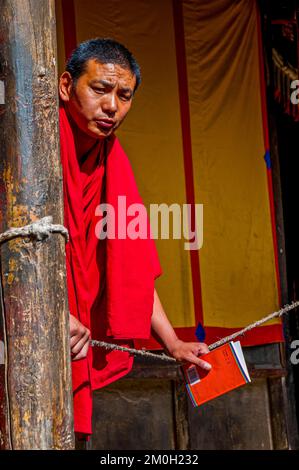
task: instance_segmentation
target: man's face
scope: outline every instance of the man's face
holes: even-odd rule
[[[130,70],[126,69],[119,65],[110,63],[104,64],[98,62],[92,59],[87,62],[85,72],[80,76],[75,85],[73,84],[68,72],[64,72],[60,79],[60,97],[66,103],[66,107],[73,120],[82,131],[91,137],[96,138],[104,138],[110,135],[122,122],[130,109],[132,102],[133,94],[136,82],[136,77]]]

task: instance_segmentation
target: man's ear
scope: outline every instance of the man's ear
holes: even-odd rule
[[[69,102],[72,93],[73,81],[71,76],[69,72],[65,71],[61,76],[59,80],[59,95],[61,100],[65,102]]]

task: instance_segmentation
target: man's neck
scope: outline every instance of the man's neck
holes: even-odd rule
[[[88,154],[98,141],[98,139],[95,139],[89,136],[80,129],[75,125],[71,127],[73,127],[75,145],[77,156],[80,161]]]
[[[89,153],[89,152],[94,146],[98,140],[88,135],[81,130],[73,120],[67,110],[69,121],[73,131],[75,147],[76,149],[76,153],[79,161],[82,161],[84,156]]]

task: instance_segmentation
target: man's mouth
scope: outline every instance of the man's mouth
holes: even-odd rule
[[[99,127],[103,130],[109,130],[114,126],[115,122],[113,120],[107,119],[97,119],[96,122],[98,126]]]

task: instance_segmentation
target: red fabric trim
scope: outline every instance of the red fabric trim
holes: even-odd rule
[[[243,336],[236,338],[235,341],[241,340],[242,346],[253,346],[272,343],[285,342],[281,324],[276,324],[274,325],[263,326],[250,331]],[[241,329],[243,327],[235,328],[205,327],[206,336],[205,343],[211,344],[222,338],[232,334]],[[187,327],[185,328],[175,328],[176,333],[181,340],[189,342],[197,342],[195,334],[195,327]],[[152,338],[146,341],[134,341],[135,347],[139,349],[145,347],[146,349],[155,350],[163,349],[161,345],[155,340]]]
[[[273,185],[272,175],[272,171],[271,169],[267,169],[267,177],[268,183],[269,199],[271,216],[272,228],[274,248],[275,260],[275,265],[277,281],[278,292],[279,304],[280,306],[282,304],[281,293],[281,289],[279,269],[278,252],[278,247],[276,231],[276,218],[274,202]]]
[[[62,6],[63,26],[64,34],[65,56],[66,61],[72,52],[76,47],[77,43],[76,32],[76,24],[75,15],[74,0],[62,0]]]
[[[273,25],[281,25],[296,24],[296,20],[286,20],[283,19],[279,20],[272,20],[271,23]]]
[[[260,78],[261,106],[262,111],[263,129],[264,137],[265,153],[270,149],[269,138],[269,134],[267,110],[266,85],[265,83],[264,68],[263,49],[261,31],[261,21],[259,9],[257,2],[256,3],[257,26],[258,38],[259,64]],[[276,215],[275,210],[273,188],[272,173],[271,169],[267,169],[268,190],[271,216],[271,221],[273,241],[275,261],[276,275],[277,282],[278,296],[279,305],[281,305],[281,285],[279,269],[278,252],[278,247],[276,229]]]
[[[263,126],[263,130],[265,150],[269,150],[269,140],[268,123],[267,110],[266,89],[264,71],[263,47],[261,32],[261,21],[260,14],[258,6],[256,1],[257,30],[258,38],[259,67],[260,77],[261,106],[262,112]]]
[[[186,58],[183,17],[183,13],[181,0],[172,0],[175,38],[176,55],[178,82],[182,136],[185,178],[186,199],[188,204],[191,204],[192,210],[192,218],[194,222],[195,199],[192,156],[192,146],[190,120],[189,104],[188,85]],[[198,250],[190,250],[190,257],[191,265],[194,306],[196,323],[200,322],[203,323],[203,314],[199,256]]]
[[[274,325],[262,326],[248,332],[243,336],[239,337],[235,339],[236,341],[240,340],[242,346],[254,346],[271,343],[284,342],[284,338],[281,324],[276,324]],[[207,344],[211,344],[226,336],[231,335],[242,328],[227,328],[207,327],[205,329],[206,333],[206,337],[205,341]]]

